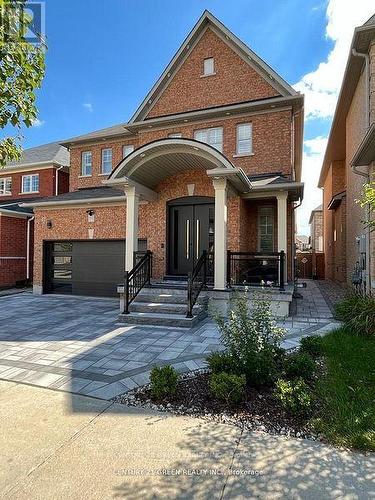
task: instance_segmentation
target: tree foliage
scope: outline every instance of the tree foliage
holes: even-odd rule
[[[21,154],[21,126],[31,127],[37,116],[37,109],[35,103],[35,92],[41,85],[45,71],[45,45],[39,33],[39,44],[31,43],[26,36],[32,20],[25,10],[25,0],[18,1],[10,0],[0,0],[0,128],[4,131],[0,138],[0,167],[5,165],[6,161],[15,161],[19,159]]]
[[[375,220],[374,216],[375,212],[375,181],[372,181],[364,186],[364,193],[360,203],[362,207],[368,207],[370,211],[371,215],[370,221],[367,222],[367,225],[372,229],[370,230],[375,230]]]

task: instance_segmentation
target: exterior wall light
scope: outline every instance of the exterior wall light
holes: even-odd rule
[[[51,229],[53,225],[51,220],[47,220],[47,228],[50,229]]]

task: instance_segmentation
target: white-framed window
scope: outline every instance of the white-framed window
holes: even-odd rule
[[[10,177],[4,177],[0,178],[0,196],[9,195],[11,195],[12,185],[12,178]]]
[[[274,251],[274,230],[275,218],[274,216],[275,212],[273,207],[263,206],[265,207],[259,207],[258,212],[258,243],[259,251],[265,253]]]
[[[105,148],[107,149],[102,149],[101,166],[101,173],[104,174],[110,174],[112,170],[112,149],[110,148]]]
[[[22,193],[34,193],[39,192],[39,174],[32,174],[30,175],[26,175],[22,176]]]
[[[182,138],[182,133],[170,133],[172,134],[168,134],[168,138]]]
[[[198,140],[198,141],[206,143],[214,147],[221,152],[223,148],[223,127],[215,127],[217,128],[212,128],[197,130],[194,133],[194,139]]]
[[[252,153],[252,124],[250,123],[237,124],[237,131],[236,144],[237,142],[236,151],[237,155],[244,155]]]
[[[127,157],[128,155],[134,151],[134,145],[124,145],[123,148],[123,158]]]
[[[81,165],[81,175],[84,176],[91,176],[92,174],[92,152],[90,151],[84,151],[86,152],[82,152]]]
[[[213,75],[215,74],[214,63],[214,58],[205,58],[203,64],[203,74],[204,76]]]

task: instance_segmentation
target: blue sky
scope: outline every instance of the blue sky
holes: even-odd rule
[[[46,28],[48,48],[46,60],[46,76],[38,96],[39,118],[44,125],[25,131],[25,147],[31,146],[57,139],[61,139],[128,120],[206,7],[263,58],[288,81],[293,83],[317,65],[329,51],[332,44],[324,37],[325,19],[325,2],[292,0],[269,0],[263,1],[235,0],[235,10],[232,2],[191,0],[185,3],[167,0],[84,0],[66,1],[46,0]],[[309,20],[304,24],[296,22],[302,18]]]
[[[363,23],[373,12],[372,0],[357,0],[353,2],[338,0],[190,0],[181,3],[175,0],[46,0],[46,30],[48,49],[46,60],[46,75],[37,100],[39,111],[38,123],[24,132],[26,147],[63,139],[128,120],[169,61],[204,10],[208,9],[291,84],[306,94],[305,153],[304,178],[307,196],[298,214],[299,231],[308,234],[308,217],[311,210],[320,203],[321,193],[316,186],[322,158],[354,26]]]

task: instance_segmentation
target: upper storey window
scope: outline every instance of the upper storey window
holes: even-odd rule
[[[246,124],[241,124],[237,125],[237,145],[236,150],[237,155],[246,155],[252,153],[252,126],[251,122]]]
[[[26,175],[22,176],[22,193],[35,193],[39,192],[39,174],[33,174],[31,175]]]
[[[128,155],[134,151],[134,146],[132,145],[124,145],[123,148],[123,158],[127,157]]]
[[[197,130],[194,133],[194,139],[198,140],[198,141],[206,143],[214,147],[221,152],[223,148],[223,127],[215,127],[217,128],[212,128]]]
[[[206,58],[205,60],[204,58],[203,69],[203,75],[205,76],[214,75],[215,73],[214,62],[214,58]]]
[[[0,178],[0,196],[9,195],[11,195],[12,183],[12,178],[10,177],[2,177],[4,178]]]
[[[102,174],[110,174],[112,170],[112,150],[111,148],[107,148],[102,150],[102,157],[101,168]]]
[[[87,151],[82,153],[81,168],[81,175],[84,176],[91,176],[92,174],[92,155],[91,151]]]

